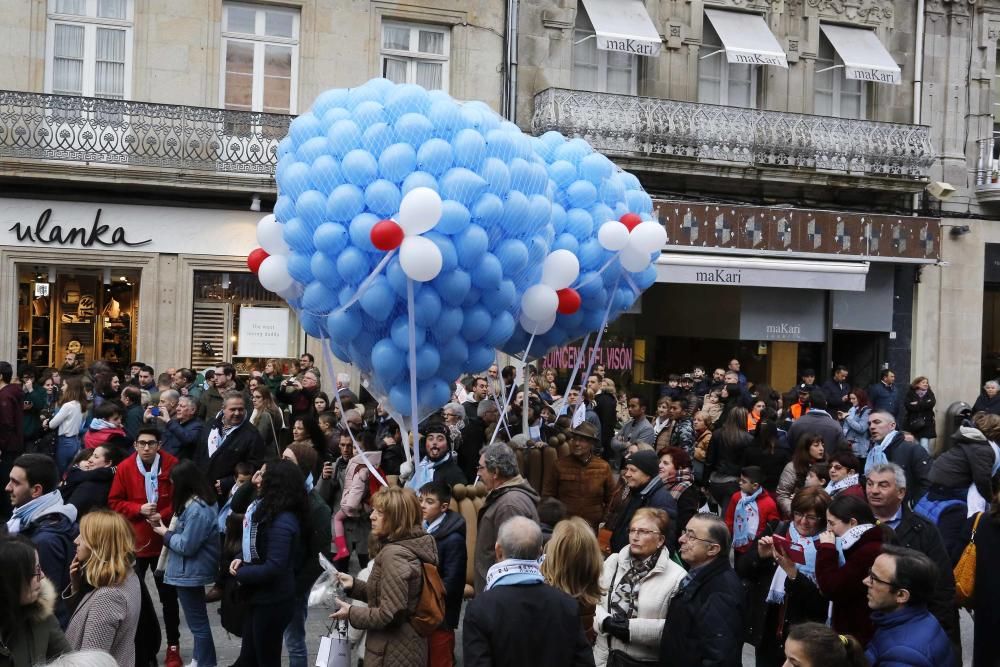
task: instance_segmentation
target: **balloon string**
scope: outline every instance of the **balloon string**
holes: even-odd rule
[[[581,386],[581,395],[584,395],[586,381],[589,377],[606,327],[614,301],[614,296],[620,282],[622,273],[620,274],[611,292],[608,305],[593,348],[589,357],[588,364]]]
[[[351,439],[355,451],[359,453],[365,465],[383,487],[388,487],[388,483],[378,471],[376,467],[369,459],[363,448],[358,446],[356,438],[344,416],[345,414],[339,390],[335,388],[333,392],[335,400],[341,415],[341,420],[344,424]],[[329,341],[327,340],[322,342],[321,347],[323,354],[324,364],[324,368],[328,378],[334,378],[333,371],[332,362],[330,358]]]
[[[510,401],[514,394],[517,387],[517,382],[515,381],[510,392],[508,393],[500,415],[500,422],[506,424],[505,419]],[[522,364],[526,364],[530,350],[536,335],[533,331],[522,357]],[[487,446],[493,444],[500,429],[499,424],[495,429]],[[508,437],[511,438],[509,430],[507,431]]]
[[[627,284],[632,290],[637,299],[642,292],[631,277],[628,272],[622,272],[621,277],[625,280]]]
[[[594,281],[598,279],[603,272],[621,255],[621,251],[615,253],[610,259],[595,272],[590,275],[587,279],[572,287],[578,290]]]
[[[407,278],[408,329],[409,358],[410,370],[411,414],[411,424],[414,472],[420,463],[419,450],[419,431],[417,385],[415,315],[415,307],[414,286],[412,278]]]
[[[565,393],[568,394],[569,390],[574,386],[574,382],[580,367],[582,360],[586,353],[587,347],[587,343],[589,342],[590,332],[588,332],[583,341],[581,352],[577,357]],[[564,396],[562,400],[563,404],[560,410],[560,415],[565,414],[568,409],[568,396]]]
[[[393,249],[387,253],[374,269],[358,287],[354,294],[348,302],[338,308],[334,313],[342,313],[357,302],[370,287],[374,282],[376,278],[386,266],[394,255],[397,250]]]

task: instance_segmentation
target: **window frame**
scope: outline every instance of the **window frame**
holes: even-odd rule
[[[84,28],[84,42],[83,65],[81,80],[81,91],[78,96],[85,97],[96,97],[97,33],[98,28],[123,31],[125,35],[124,81],[122,99],[129,100],[132,96],[133,56],[134,0],[125,0],[126,19],[118,19],[97,17],[98,0],[85,0],[86,15],[65,14],[56,12],[56,0],[48,0],[46,4],[46,29],[44,91],[48,94],[68,94],[53,92],[53,83],[55,51],[55,25],[66,25]],[[116,99],[108,96],[101,99]]]
[[[742,65],[728,62],[725,45],[707,16],[703,16],[703,25],[702,40],[698,58],[698,69],[696,77],[698,102],[705,104],[714,104],[739,108],[756,109],[760,108],[759,91],[760,70],[764,65]],[[721,58],[719,85],[719,102],[702,102],[701,97],[701,87],[702,78],[701,63],[705,60],[716,57]],[[729,103],[729,88],[731,72],[733,67],[748,67],[750,74],[749,80],[750,84],[749,99],[750,105],[745,107]],[[715,38],[714,42],[706,41],[706,36],[708,29]],[[700,52],[711,49],[716,51],[708,55]]]
[[[284,113],[276,111],[264,111],[265,54],[267,46],[291,47],[291,67],[289,88],[288,115],[297,115],[297,108],[300,42],[301,38],[301,12],[295,8],[251,3],[223,1],[220,41],[220,54],[219,107],[226,109],[227,44],[231,42],[253,45],[253,56],[250,112],[261,113]],[[235,7],[252,10],[255,14],[255,34],[226,31],[230,10]],[[266,13],[270,11],[291,15],[293,20],[292,27],[293,38],[265,35]],[[248,111],[243,109],[234,109],[238,111]]]
[[[595,48],[597,59],[597,80],[596,89],[591,92],[632,95],[638,95],[638,84],[639,56],[632,54],[625,54],[630,60],[631,64],[629,82],[629,91],[624,93],[609,91],[607,86],[608,58],[609,51]],[[596,30],[576,26],[574,30],[574,46],[572,66],[572,85],[574,90],[582,90],[576,77],[577,66],[576,47],[584,40],[596,40]]]
[[[860,115],[856,117],[843,115],[843,87],[846,80],[845,69],[845,64],[830,41],[821,33],[814,64],[813,85],[813,111],[818,115],[825,115],[818,112],[816,108],[816,97],[819,90],[816,85],[817,71],[827,68],[832,72],[831,107],[831,117],[852,120],[868,120],[868,110],[869,88],[873,84],[860,80]],[[832,60],[823,56],[825,45],[833,55]]]
[[[379,57],[379,65],[378,76],[385,76],[386,60],[391,59],[401,59],[407,62],[407,70],[406,83],[416,83],[416,64],[420,61],[442,63],[442,84],[440,89],[445,92],[450,92],[451,36],[451,26],[429,23],[425,23],[388,18],[384,18],[380,23],[378,35]],[[410,33],[410,50],[389,49],[383,46],[386,26],[409,29]],[[421,30],[428,32],[434,32],[443,35],[443,55],[423,52],[419,51],[419,34]]]

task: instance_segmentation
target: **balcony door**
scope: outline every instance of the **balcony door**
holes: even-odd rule
[[[631,54],[598,49],[595,31],[582,3],[578,7],[574,37],[572,84],[574,89],[587,91],[631,95],[637,95],[638,65],[638,57]]]
[[[710,22],[705,20],[702,44],[699,54],[698,73],[698,103],[726,105],[747,108],[757,108],[758,79],[760,67],[751,65],[733,64],[728,62],[722,41]]]

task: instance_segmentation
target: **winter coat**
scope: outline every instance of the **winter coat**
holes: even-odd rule
[[[546,468],[541,494],[542,498],[555,497],[565,504],[568,516],[579,516],[588,522],[596,530],[605,513],[615,485],[610,465],[603,459],[595,455],[585,463],[573,455],[560,458]]]
[[[847,412],[851,405],[849,400],[845,402],[843,398],[851,393],[851,385],[847,382],[839,383],[831,379],[824,383],[820,388],[824,394],[827,400],[827,409],[833,416],[840,412]]]
[[[788,518],[791,516],[791,504],[795,493],[803,487],[804,479],[800,479],[796,470],[793,462],[789,461],[785,466],[780,476],[775,494],[779,509],[783,517]]]
[[[451,488],[458,484],[466,484],[467,480],[465,475],[462,471],[457,462],[457,455],[452,453],[448,461],[434,468],[433,477],[433,481],[442,483]]]
[[[910,667],[940,667],[954,664],[954,658],[948,638],[933,615],[924,606],[907,606],[892,612],[872,612],[872,620],[875,626],[875,634],[864,653],[873,667],[905,666]]]
[[[368,498],[368,484],[370,472],[361,454],[357,454],[348,462],[345,474],[344,488],[341,500],[340,509],[350,517],[356,517],[364,513],[365,503]],[[373,466],[380,466],[382,459],[382,452],[375,451],[364,453]]]
[[[852,452],[860,459],[866,458],[870,449],[869,432],[869,423],[868,418],[871,412],[870,407],[864,407],[859,411],[857,407],[852,407],[846,414],[843,424],[843,431],[846,440],[851,443]]]
[[[897,420],[902,416],[902,402],[898,391],[894,384],[887,386],[883,382],[879,381],[870,386],[868,393],[869,400],[873,411],[885,411],[895,416]]]
[[[763,488],[760,495],[755,500],[759,516],[757,530],[751,542],[741,547],[733,547],[739,553],[744,553],[751,549],[756,549],[755,541],[767,530],[769,522],[778,522],[781,518],[775,499]],[[726,510],[725,522],[732,536],[734,530],[735,512],[742,493],[738,490],[731,498]]]
[[[997,640],[997,628],[1000,628],[1000,605],[996,604],[1000,597],[1000,568],[996,567],[1000,559],[1000,514],[987,512],[981,516],[975,537],[977,550],[975,592],[972,607],[974,616],[973,667],[997,667],[1000,663],[1000,644]],[[975,516],[969,518],[962,536],[963,544],[968,545]]]
[[[16,634],[4,637],[9,654],[0,651],[0,667],[30,667],[47,663],[72,650],[54,614],[54,605],[58,597],[51,581],[42,579],[40,596],[34,603],[21,607],[21,613],[17,615],[18,626]]]
[[[467,606],[463,626],[463,655],[465,667],[584,667],[594,665],[594,654],[582,627],[578,602],[566,593],[546,584],[533,582],[525,584],[498,586],[477,595]]]
[[[425,667],[428,658],[427,640],[418,634],[409,620],[417,605],[423,584],[423,563],[438,565],[438,558],[435,539],[416,527],[409,537],[385,543],[376,555],[371,574],[367,581],[356,580],[350,593],[352,597],[366,603],[367,607],[352,605],[347,616],[351,626],[367,631],[364,667]]]
[[[616,456],[621,454],[632,443],[636,443],[643,442],[647,444],[653,444],[656,438],[653,432],[652,425],[646,417],[635,418],[624,423],[616,436],[611,439],[611,449]]]
[[[508,519],[515,516],[523,516],[538,522],[537,506],[539,496],[526,480],[518,475],[489,492],[478,512],[478,525],[474,555],[474,587],[477,594],[485,589],[487,571],[496,561],[495,547],[500,526]]]
[[[147,503],[144,478],[137,467],[137,454],[133,454],[118,465],[108,500],[108,507],[126,518],[132,526],[136,541],[136,556],[140,558],[149,557],[158,558],[162,548],[162,538],[155,533],[145,517],[140,512],[141,507]],[[173,456],[160,450],[160,469],[158,477],[158,489],[157,510],[164,524],[168,526],[173,515],[172,503],[173,493],[173,485],[169,477],[170,472],[177,461]]]
[[[1000,394],[995,395],[993,398],[989,398],[983,391],[977,398],[972,408],[972,414],[979,412],[987,412],[987,413],[1000,415]]]
[[[932,463],[928,477],[930,484],[948,489],[965,491],[973,483],[984,499],[992,498],[991,483],[992,471],[997,457],[993,448],[982,433],[977,429],[966,427],[960,427],[951,447],[940,455]]]
[[[595,397],[594,406],[594,411],[600,422],[601,444],[606,456],[608,455],[617,422],[617,399],[613,395],[602,392]],[[652,442],[651,431],[651,426],[649,433],[650,439],[648,442]]]
[[[196,417],[183,423],[176,419],[172,419],[164,425],[161,431],[162,448],[180,460],[191,459],[194,455],[196,447],[201,437],[205,423]]]
[[[224,502],[235,481],[234,469],[238,462],[247,462],[257,471],[272,456],[256,429],[247,419],[233,431],[210,457],[208,450],[208,440],[213,430],[221,427],[221,419],[217,419],[204,426],[194,457],[194,461],[213,485],[218,482],[221,489],[220,504]]]
[[[213,584],[218,573],[220,545],[218,537],[217,512],[214,506],[210,507],[200,498],[196,498],[193,502],[189,503],[177,518],[176,526],[162,537],[168,551],[164,580],[167,584],[184,587],[198,587]]]
[[[817,583],[822,594],[833,603],[832,626],[839,634],[852,634],[863,646],[869,642],[874,631],[867,602],[867,588],[863,582],[870,568],[881,551],[883,540],[883,529],[879,526],[874,526],[863,534],[855,544],[845,551],[846,562],[843,566],[839,565],[837,548],[832,544],[820,543],[817,549],[816,568]]]
[[[930,388],[922,398],[917,395],[916,390],[911,388],[907,392],[904,399],[904,405],[906,409],[905,430],[909,431],[916,438],[935,438],[937,434],[934,413],[934,408],[936,404],[936,397]],[[919,429],[920,424],[913,421],[920,420],[924,423]]]
[[[315,490],[318,495],[324,500],[331,509],[334,514],[339,511],[343,492],[345,485],[346,470],[349,460],[339,457],[334,461],[333,474],[328,480],[321,477],[316,481]]]
[[[125,430],[119,427],[96,429],[92,426],[86,430],[82,440],[82,446],[87,449],[95,449],[98,447],[106,446],[112,438],[127,438]]]
[[[777,488],[782,472],[790,459],[790,453],[787,448],[779,445],[775,447],[774,452],[763,449],[756,440],[746,451],[745,460],[746,466],[757,466],[761,468],[764,478],[762,485],[765,489],[774,494]]]
[[[886,450],[887,459],[903,468],[907,482],[906,495],[904,501],[910,507],[925,494],[929,486],[929,477],[931,466],[931,459],[927,452],[921,445],[905,441],[903,436],[898,432],[893,432],[892,436],[893,440]]]
[[[81,594],[66,632],[66,638],[74,651],[98,650],[109,653],[120,667],[131,667],[135,665],[135,641],[141,606],[140,582],[136,573],[130,570],[122,583],[96,588],[85,594]]]
[[[594,648],[595,664],[599,667],[606,666],[610,650],[620,650],[638,660],[656,660],[669,605],[686,574],[685,570],[670,559],[670,551],[666,548],[662,549],[655,565],[639,584],[636,605],[636,617],[628,620],[629,638],[628,644],[601,631],[603,620],[612,615],[611,598],[615,587],[632,567],[631,546],[626,546],[605,560],[600,581],[601,587],[606,592],[597,605],[593,626],[598,635]]]
[[[743,585],[726,558],[717,558],[692,572],[692,578],[678,590],[670,603],[664,624],[659,655],[668,657],[670,667],[742,667],[743,632],[746,603]]]
[[[60,593],[69,585],[69,566],[76,552],[75,540],[78,534],[77,513],[74,506],[64,505],[50,508],[46,513],[33,516],[30,523],[21,527],[19,534],[31,540],[37,550],[40,566],[46,577]],[[64,602],[58,597],[55,602],[55,613],[63,628],[68,621],[69,616]]]
[[[693,449],[693,456],[694,460],[704,463],[706,461],[709,450],[712,437],[712,432],[707,429],[695,437],[695,441]]]
[[[214,384],[205,390],[199,400],[199,408],[198,417],[205,422],[206,427],[210,427],[217,417],[222,408],[223,401],[222,396],[218,388]],[[252,405],[248,403],[247,406]]]
[[[247,602],[252,605],[263,605],[287,601],[295,596],[295,573],[292,565],[297,561],[300,545],[300,537],[301,531],[298,519],[290,512],[285,511],[279,514],[270,521],[263,524],[257,524],[257,540],[255,544],[258,558],[250,562],[244,562],[237,571],[236,577]]]
[[[466,525],[464,518],[457,512],[449,510],[445,514],[444,520],[432,534],[436,543],[438,558],[438,570],[445,588],[446,598],[446,615],[444,626],[450,629],[457,629],[464,595],[467,568]]]
[[[675,543],[677,531],[676,527],[678,510],[676,501],[658,477],[652,480],[644,489],[631,489],[625,506],[612,528],[611,547],[613,552],[619,551],[629,543],[628,531],[630,523],[635,513],[639,508],[646,507],[661,509],[668,513],[670,520],[666,542],[669,546]]]
[[[846,443],[841,424],[827,412],[823,410],[811,409],[794,422],[788,429],[788,439],[794,448],[802,436],[810,433],[814,433],[822,437],[826,451],[831,453],[835,451],[841,443]]]
[[[282,419],[280,414],[277,410],[271,411],[265,410],[258,414],[257,421],[254,425],[258,432],[264,442],[264,448],[269,457],[272,453],[275,457],[280,457],[281,450],[280,441],[282,429]]]
[[[725,428],[714,432],[712,436],[712,445],[709,449],[706,461],[706,469],[712,476],[737,478],[745,464],[746,451],[753,440],[752,436],[743,429],[731,435]]]
[[[688,417],[684,417],[675,421],[669,437],[669,446],[679,447],[689,454],[691,454],[693,450],[695,442],[692,420]]]
[[[138,430],[144,425],[143,419],[144,413],[144,408],[140,403],[133,405],[129,405],[126,409],[123,418],[123,424],[127,439],[134,441],[138,434]]]
[[[319,553],[331,561],[332,526],[331,522],[332,514],[330,508],[314,490],[308,496],[309,505],[308,524],[302,527],[301,535],[302,539],[302,547],[300,551],[300,560],[295,566],[296,578],[296,593],[303,596],[308,593],[313,584],[323,571],[318,558]]]
[[[110,491],[116,472],[116,467],[107,467],[90,470],[84,470],[75,466],[70,468],[60,490],[65,503],[75,506],[78,512],[78,519],[92,510],[107,507]]]

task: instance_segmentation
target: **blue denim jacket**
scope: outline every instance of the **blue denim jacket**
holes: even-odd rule
[[[197,499],[186,507],[178,517],[176,527],[164,535],[164,543],[169,550],[164,578],[165,583],[176,586],[193,587],[211,584],[216,580],[219,562],[220,543],[216,521],[216,508],[207,506],[201,499]]]

